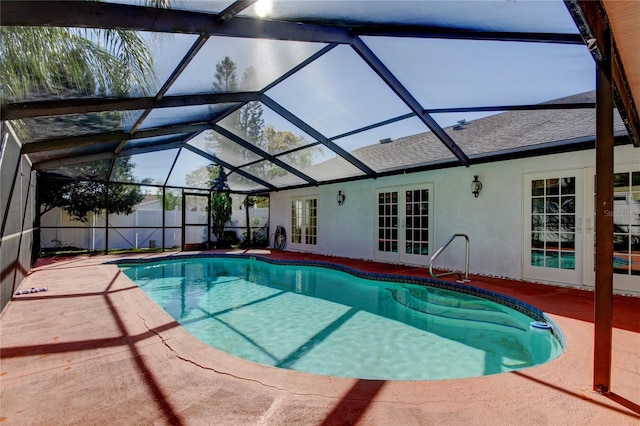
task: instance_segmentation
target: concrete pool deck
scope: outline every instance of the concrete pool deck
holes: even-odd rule
[[[476,378],[435,381],[374,381],[331,377],[302,373],[254,364],[206,346],[183,329],[113,265],[101,264],[107,260],[155,255],[111,255],[105,256],[40,259],[19,288],[48,287],[46,292],[14,296],[0,316],[0,422],[4,425],[103,425],[126,424],[219,425],[361,425],[640,425],[640,298],[618,296],[614,302],[612,393],[605,396],[592,391],[593,347],[593,292],[473,276],[470,285],[493,290],[525,301],[548,313],[561,326],[567,341],[565,352],[557,359],[542,365],[514,372]],[[285,252],[254,251],[255,254],[288,259],[326,260],[373,272],[428,276],[425,268]]]

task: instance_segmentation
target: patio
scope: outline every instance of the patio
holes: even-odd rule
[[[488,424],[636,425],[640,417],[640,364],[640,299],[620,296],[614,297],[612,391],[607,397],[592,391],[593,347],[593,292],[474,276],[471,285],[497,291],[533,304],[549,314],[561,327],[568,343],[563,355],[547,364],[515,372],[477,378],[440,381],[372,381],[312,375],[250,363],[207,346],[186,332],[113,265],[103,265],[105,261],[127,256],[107,256],[40,259],[19,289],[47,286],[46,292],[15,296],[0,315],[1,340],[2,412],[0,419],[4,424],[206,424],[227,425],[250,424],[276,425],[285,424],[308,425],[361,424],[373,425]],[[307,254],[263,251],[254,254],[277,258],[327,260],[363,270],[427,276],[427,269]]]

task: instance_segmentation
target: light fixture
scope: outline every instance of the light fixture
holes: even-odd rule
[[[346,197],[345,195],[342,191],[338,191],[337,200],[338,205],[341,206],[342,206],[345,201]]]
[[[471,184],[471,191],[476,199],[479,195],[479,194],[482,189],[482,184],[478,179],[479,175],[475,175],[473,180]]]

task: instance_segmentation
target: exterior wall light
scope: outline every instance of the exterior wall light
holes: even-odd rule
[[[346,197],[343,193],[342,191],[338,191],[337,200],[338,205],[341,206],[342,206],[345,201]]]
[[[475,175],[473,180],[471,184],[471,191],[476,199],[479,195],[479,194],[482,189],[482,184],[478,179],[479,175]]]

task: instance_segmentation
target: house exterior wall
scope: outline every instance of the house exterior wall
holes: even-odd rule
[[[4,308],[31,267],[35,228],[34,224],[35,212],[35,174],[32,170],[31,164],[25,157],[20,155],[21,147],[11,128],[3,123],[1,131],[2,139],[0,149],[0,218],[1,222],[0,245],[0,311]]]
[[[582,151],[474,165],[470,168],[458,167],[422,172],[272,193],[271,197],[270,230],[281,224],[290,233],[291,200],[300,197],[318,197],[318,242],[315,253],[374,260],[377,241],[375,222],[375,191],[380,188],[425,183],[433,183],[434,224],[430,244],[431,256],[453,233],[466,233],[471,241],[470,266],[471,273],[519,279],[527,279],[523,274],[523,244],[529,237],[523,235],[524,207],[524,176],[532,173],[574,170],[585,177],[584,199],[593,197],[592,175],[595,169],[595,150]],[[463,270],[464,266],[464,240],[458,239],[450,246],[437,261],[438,268]],[[616,166],[636,167],[640,170],[640,150],[629,146],[616,147]],[[618,292],[640,294],[640,279],[636,276],[621,277],[615,274],[614,286]],[[479,175],[483,188],[478,198],[473,197],[470,187],[474,175]],[[347,196],[343,206],[338,206],[336,199],[339,189]],[[593,283],[587,270],[581,285],[591,287]],[[586,219],[580,215],[579,220],[585,224],[582,228],[586,229]],[[427,267],[430,257],[425,255],[424,263]],[[546,281],[562,285],[563,282]]]

